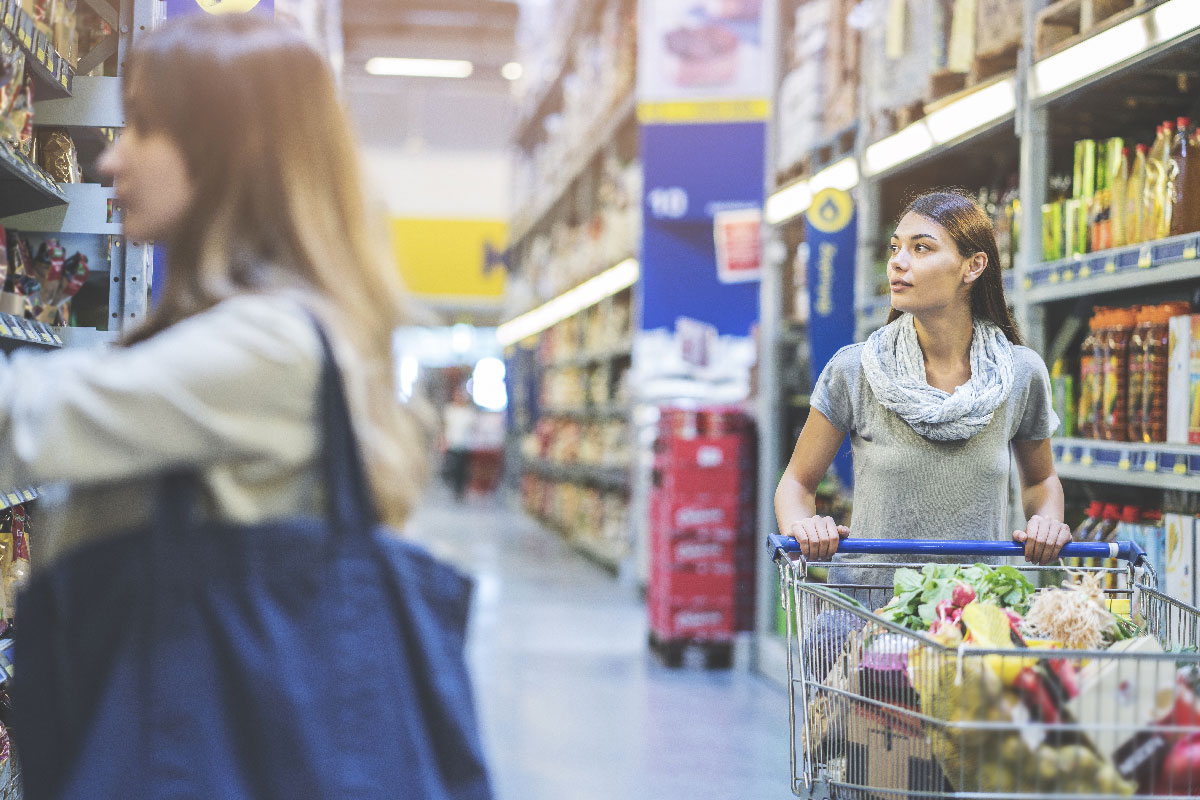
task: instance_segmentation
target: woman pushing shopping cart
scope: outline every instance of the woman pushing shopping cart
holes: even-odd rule
[[[1111,552],[1128,560],[1122,569],[1094,567],[1076,569],[1063,588],[1047,574],[1056,558],[1110,558],[1107,543],[1072,545],[1049,440],[1057,425],[1043,359],[1023,345],[1005,300],[994,233],[986,215],[972,199],[952,191],[919,196],[905,209],[890,239],[888,269],[892,308],[888,323],[865,342],[841,349],[825,366],[811,394],[811,411],[774,498],[781,537],[774,539],[788,621],[794,791],[801,796],[926,797],[1199,796],[1200,738],[1194,693],[1200,688],[1195,654],[1198,611],[1163,596],[1141,552],[1128,545]],[[847,435],[852,444],[855,494],[849,527],[815,513],[815,490]],[[813,566],[830,567],[824,586],[808,581]],[[1026,566],[1002,565],[1011,557],[1025,558]]]
[[[792,789],[800,797],[1154,798],[1200,796],[1200,611],[1158,592],[1155,572],[1136,543],[1074,543],[1063,548],[1065,558],[1123,559],[1121,567],[1082,567],[1068,571],[1064,587],[1053,585],[1064,573],[1049,566],[929,565],[895,570],[893,586],[863,586],[873,594],[891,599],[872,609],[833,587],[807,580],[812,566],[793,537],[771,536],[768,543],[778,564],[787,626]],[[1022,544],[984,541],[850,540],[841,549],[872,559],[846,568],[870,572],[883,556],[1023,557]]]

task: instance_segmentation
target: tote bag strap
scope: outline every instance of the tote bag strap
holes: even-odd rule
[[[353,428],[343,381],[330,340],[321,322],[309,311],[320,344],[322,364],[317,394],[318,456],[326,497],[325,517],[337,535],[369,535],[380,519],[369,486],[359,444]],[[158,519],[166,524],[167,529],[180,533],[192,530],[199,521],[196,516],[198,485],[197,475],[190,470],[167,474],[158,497]]]
[[[314,315],[313,321],[322,349],[322,372],[318,395],[321,457],[328,503],[327,515],[335,530],[341,534],[369,535],[379,518],[370,489],[360,448],[352,423],[342,375],[338,367],[332,346],[324,327]]]

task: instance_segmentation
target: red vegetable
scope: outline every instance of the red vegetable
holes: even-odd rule
[[[969,584],[959,582],[953,590],[951,600],[953,606],[961,608],[976,600],[977,594],[974,588]]]
[[[1200,699],[1192,690],[1182,675],[1178,681],[1176,698],[1170,714],[1163,720],[1163,724],[1200,730]]]
[[[1032,667],[1025,667],[1020,671],[1014,684],[1017,689],[1021,692],[1023,701],[1037,720],[1046,723],[1056,723],[1060,719],[1057,707],[1037,672]]]
[[[1176,743],[1163,762],[1158,793],[1176,796],[1195,796],[1200,793],[1200,733],[1195,733]]]

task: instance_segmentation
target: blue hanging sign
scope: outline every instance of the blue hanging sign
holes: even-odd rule
[[[825,365],[841,347],[853,343],[855,331],[854,280],[856,253],[856,217],[854,201],[847,192],[827,188],[816,195],[806,215],[805,240],[809,248],[807,280],[810,296],[809,340],[813,384]],[[850,486],[853,477],[848,439],[842,446],[834,460],[834,469],[845,484]]]

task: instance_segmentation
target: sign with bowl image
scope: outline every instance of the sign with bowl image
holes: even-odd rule
[[[641,4],[641,27],[639,63],[639,100],[653,102],[676,100],[741,100],[762,98],[768,96],[770,69],[767,44],[772,40],[767,25],[770,5],[760,0],[644,0]]]

